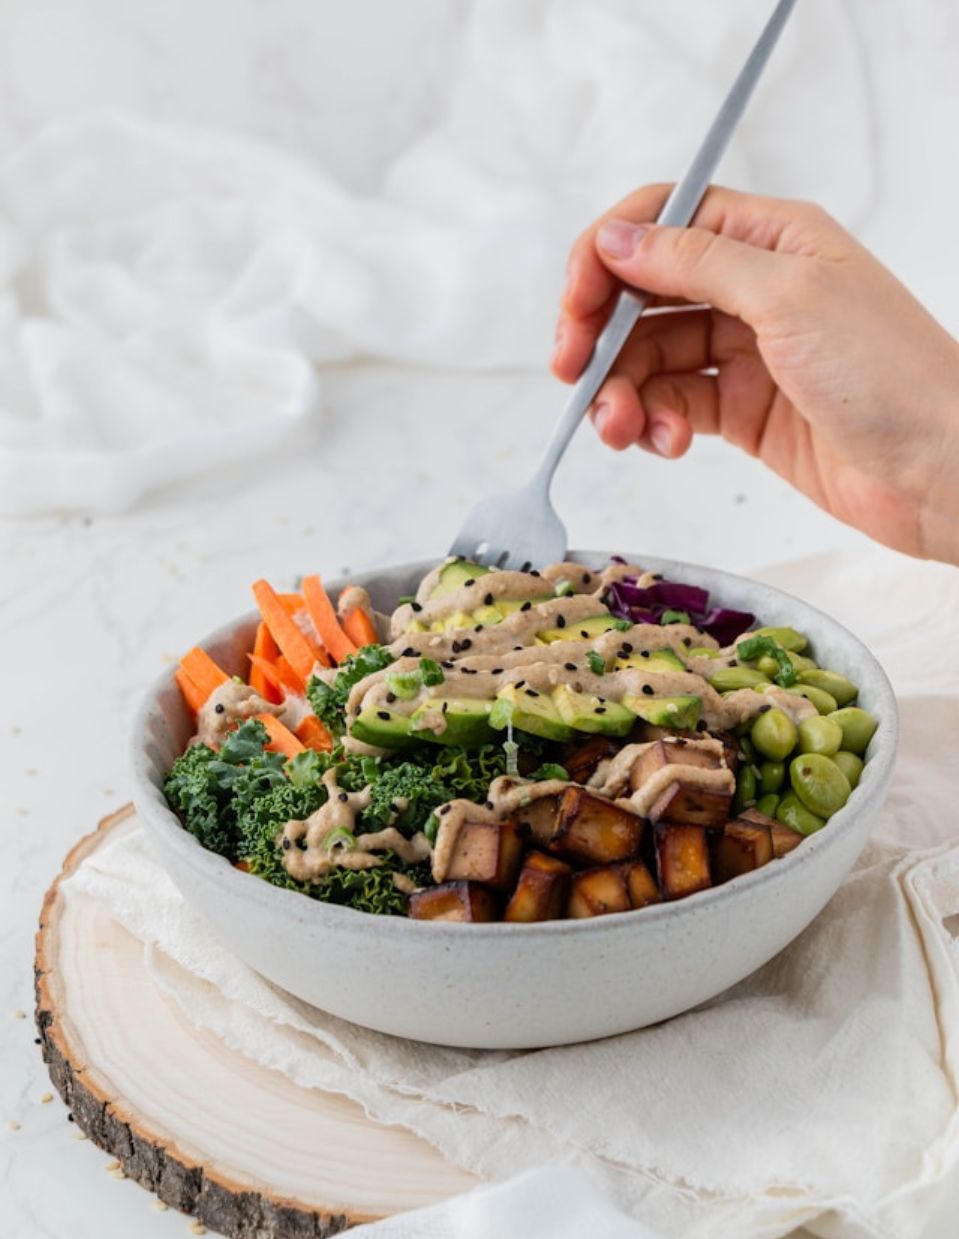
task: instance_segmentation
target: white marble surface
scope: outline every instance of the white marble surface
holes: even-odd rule
[[[182,1217],[155,1212],[148,1194],[103,1172],[107,1157],[75,1137],[60,1101],[40,1102],[50,1086],[33,1039],[32,1010],[31,943],[42,894],[74,840],[127,798],[126,719],[144,684],[206,630],[249,605],[248,582],[264,574],[281,587],[307,568],[328,574],[392,559],[442,553],[466,506],[483,490],[520,480],[557,407],[561,392],[543,373],[434,373],[371,364],[335,370],[325,379],[325,412],[294,455],[167,492],[126,516],[92,520],[74,514],[0,523],[0,657],[7,702],[0,733],[0,1231],[11,1239],[157,1239],[185,1232]],[[100,107],[252,134],[305,153],[359,191],[375,188],[385,165],[440,107],[455,64],[455,7],[437,0],[319,4],[311,0],[169,0],[164,4],[118,0],[1,0],[0,5],[0,156],[45,123]],[[871,101],[869,137],[859,154],[868,172],[868,197],[850,220],[953,329],[959,328],[954,234],[942,218],[959,180],[949,161],[957,117],[953,64],[959,22],[954,6],[931,0],[905,6],[888,0],[843,4],[861,50]],[[697,444],[687,460],[669,465],[631,452],[613,457],[584,432],[558,477],[556,499],[575,545],[643,549],[740,570],[830,547],[863,545],[860,536],[831,520],[750,461],[711,441]],[[787,162],[769,151],[767,178],[758,151],[753,183],[803,193]],[[407,72],[414,47],[418,72]]]

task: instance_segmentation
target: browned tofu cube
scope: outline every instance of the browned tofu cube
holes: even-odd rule
[[[737,737],[730,731],[715,732],[715,738],[720,740],[723,744],[725,765],[735,774],[737,770],[739,761],[739,742]]]
[[[535,842],[544,846],[548,843],[554,833],[560,798],[558,794],[539,797],[526,806],[517,811],[517,820],[520,827],[526,830]]]
[[[510,820],[496,823],[486,822],[465,822],[457,835],[445,877],[450,881],[462,880],[480,882],[500,890],[508,890],[514,885],[522,858],[522,837],[517,823]]]
[[[649,809],[650,821],[687,825],[694,825],[719,829],[728,818],[733,793],[699,787],[676,780],[668,786]]]
[[[526,855],[516,888],[507,905],[503,920],[511,922],[532,922],[560,918],[564,915],[569,891],[571,869],[569,865],[556,858],[534,850]]]
[[[721,764],[721,759],[718,754],[696,747],[683,738],[656,741],[634,761],[630,774],[630,785],[633,791],[641,789],[650,777],[668,765],[717,769]]]
[[[620,744],[606,737],[597,735],[570,748],[563,763],[570,778],[574,783],[585,784],[595,772],[601,762],[613,756],[620,749]]]
[[[714,885],[726,882],[742,874],[762,867],[773,859],[773,846],[771,830],[767,824],[748,821],[741,817],[727,823],[722,832],[710,832],[709,844],[711,873]]]
[[[587,864],[604,864],[630,859],[638,855],[642,841],[644,825],[643,819],[608,800],[577,786],[571,786],[566,789],[561,797],[554,834],[549,843],[550,851],[577,862]]]
[[[671,900],[681,898],[709,887],[711,883],[707,837],[705,828],[697,825],[674,825],[661,823],[655,827],[654,837],[660,890],[664,899]]]
[[[640,860],[623,864],[631,907],[636,909],[661,901],[661,896],[655,880],[649,869]]]
[[[488,888],[476,883],[467,881],[452,881],[417,891],[410,896],[408,908],[410,918],[451,922],[491,922],[498,919],[498,901],[496,895]]]
[[[567,906],[567,916],[571,918],[582,918],[630,910],[631,904],[625,873],[622,864],[584,870],[572,876],[569,898]]]
[[[653,724],[639,718],[631,730],[627,738],[627,743],[642,743],[676,737],[688,739],[702,738],[697,731],[689,729],[673,729],[663,726]]]
[[[774,858],[781,858],[796,848],[803,841],[804,837],[800,832],[794,830],[788,826],[777,821],[772,821],[770,827],[773,852]]]

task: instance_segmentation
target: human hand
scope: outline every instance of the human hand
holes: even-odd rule
[[[627,197],[582,234],[571,253],[552,369],[565,382],[577,379],[623,283],[654,293],[653,305],[682,308],[643,315],[595,400],[591,412],[602,440],[619,451],[634,443],[671,459],[685,453],[695,433],[718,434],[761,460],[834,516],[906,554],[959,562],[959,346],[887,270],[819,207],[711,188],[689,229],[650,226],[666,199],[670,186],[648,186]]]

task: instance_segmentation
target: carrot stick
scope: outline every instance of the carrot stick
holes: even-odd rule
[[[186,704],[195,715],[202,706],[206,698],[182,668],[178,668],[173,672]]]
[[[288,691],[304,696],[306,689],[306,682],[301,679],[292,668],[286,658],[281,655],[276,661],[275,665],[284,686]]]
[[[274,640],[293,669],[304,683],[309,679],[315,661],[329,665],[327,657],[300,630],[281,600],[266,581],[261,579],[255,582],[252,588],[255,599],[265,622]]]
[[[273,715],[262,713],[252,716],[264,725],[269,735],[269,743],[265,746],[268,751],[278,752],[289,758],[294,757],[305,749],[304,744],[278,719]]]
[[[374,623],[367,611],[361,607],[356,607],[347,613],[341,620],[341,625],[356,647],[379,643],[379,636]]]
[[[211,693],[229,678],[208,654],[199,647],[195,647],[180,659],[180,667],[193,683],[205,702]]]
[[[300,695],[304,692],[302,682],[295,674],[282,656],[274,662],[270,662],[254,654],[248,654],[252,666],[250,679],[252,684],[254,670],[262,678],[268,687],[276,693],[276,703],[282,700],[284,694],[289,692]]]
[[[284,607],[291,616],[304,608],[304,602],[302,596],[298,593],[285,593],[276,595]]]
[[[306,715],[296,729],[294,734],[307,748],[319,751],[331,751],[333,747],[332,737],[327,729],[321,721],[313,715]]]
[[[282,682],[275,676],[271,676],[272,664],[279,655],[279,651],[265,623],[261,622],[258,626],[252,654],[248,656],[252,664],[248,678],[249,685],[264,699],[274,704],[279,704],[282,700]]]
[[[307,611],[323,644],[338,664],[349,655],[355,653],[356,647],[340,626],[336,613],[318,575],[304,576],[302,583],[302,592]]]

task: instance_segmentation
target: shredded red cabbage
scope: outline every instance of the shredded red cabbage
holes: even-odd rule
[[[753,624],[755,616],[750,613],[722,607],[709,608],[709,592],[701,587],[662,580],[641,588],[634,577],[622,577],[608,588],[606,602],[614,616],[630,620],[634,623],[660,623],[666,611],[682,611],[687,613],[696,627],[714,637],[721,646],[729,645]],[[617,556],[612,562],[622,562]]]

